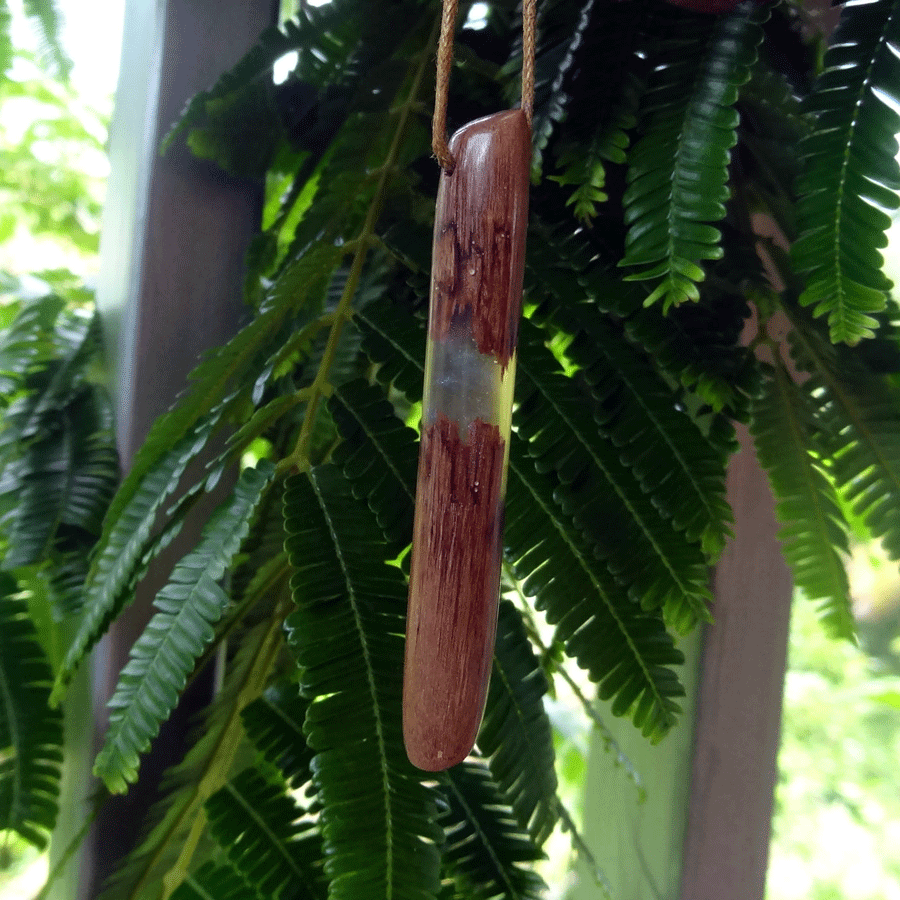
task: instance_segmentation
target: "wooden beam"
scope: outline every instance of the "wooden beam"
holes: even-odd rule
[[[237,330],[241,315],[245,252],[259,225],[263,185],[229,177],[178,148],[160,158],[157,147],[191,96],[209,87],[254,44],[262,30],[275,19],[278,4],[272,0],[127,0],[121,70],[110,142],[112,170],[104,216],[98,302],[103,317],[116,403],[118,443],[125,471],[145,438],[154,419],[172,404],[202,352],[223,343]],[[191,703],[181,705],[142,764],[141,778],[126,797],[107,803],[96,824],[82,865],[81,896],[93,898],[124,855],[135,845],[144,816],[155,797],[161,772],[183,755]],[[94,655],[94,717],[98,739],[105,727],[105,706],[133,644],[150,618],[152,598],[162,584],[165,571],[144,580],[132,605],[116,622]],[[197,541],[200,525],[188,523],[170,554],[169,563]],[[210,687],[201,683],[195,705],[206,705]]]
[[[758,464],[747,429],[739,425],[740,452],[732,459],[728,475],[728,493],[735,517],[734,536],[715,571],[714,624],[706,630],[699,690],[691,792],[684,849],[680,897],[684,900],[762,900],[764,894],[779,743],[783,688],[786,664],[792,583],[776,537],[778,528],[767,477]]]

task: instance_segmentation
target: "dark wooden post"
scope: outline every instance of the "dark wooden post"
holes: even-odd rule
[[[740,426],[741,451],[732,460],[728,477],[728,492],[735,516],[734,536],[715,572],[714,624],[706,632],[702,657],[696,720],[692,778],[682,870],[681,900],[762,900],[764,894],[779,743],[783,689],[786,663],[792,582],[778,545],[774,505],[765,473],[760,469],[746,428]]]
[[[275,18],[278,0],[159,0],[154,4],[130,0],[126,6],[121,72],[110,144],[112,169],[104,218],[98,300],[103,317],[116,397],[117,431],[123,466],[126,470],[155,418],[172,404],[202,351],[225,342],[236,330],[240,319],[244,256],[251,237],[258,228],[263,186],[227,177],[219,169],[195,160],[184,149],[159,157],[158,144],[193,93],[211,86],[220,74],[236,62]],[[161,772],[181,756],[191,705],[189,697],[163,731],[142,768],[141,779],[128,796],[108,804],[97,822],[82,864],[81,896],[93,898],[120,858],[134,846],[144,814],[153,799]],[[160,585],[150,578],[94,655],[94,717],[99,735],[105,724],[105,705],[132,645],[149,618],[151,599]],[[196,525],[181,534],[181,553],[197,539]],[[204,703],[210,691],[209,683],[198,686]]]

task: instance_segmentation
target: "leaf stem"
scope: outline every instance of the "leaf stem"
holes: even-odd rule
[[[348,251],[353,251],[353,259],[345,287],[333,316],[333,320],[321,362],[309,390],[309,399],[297,443],[292,453],[279,464],[279,470],[292,469],[303,472],[309,468],[309,447],[316,415],[320,401],[331,392],[328,376],[335,358],[344,323],[352,317],[352,301],[357,289],[369,248],[377,242],[375,227],[382,208],[390,175],[396,168],[402,139],[410,115],[418,105],[416,98],[421,88],[437,32],[436,25],[421,54],[408,95],[397,109],[398,123],[384,163],[380,168],[378,184],[359,235],[347,244]]]
[[[240,712],[249,703],[261,694],[267,683],[271,669],[278,657],[283,641],[283,622],[290,599],[284,597],[276,608],[263,635],[243,685],[230,709],[215,751],[211,756],[212,763],[197,785],[185,816],[195,810],[192,824],[177,861],[163,877],[163,900],[167,900],[183,880],[188,871],[191,860],[206,827],[206,817],[203,805],[210,796],[225,783],[241,741],[243,728]]]

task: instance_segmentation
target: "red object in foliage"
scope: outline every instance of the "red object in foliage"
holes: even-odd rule
[[[667,0],[671,4],[697,12],[712,14],[719,14],[727,12],[736,7],[741,0]]]

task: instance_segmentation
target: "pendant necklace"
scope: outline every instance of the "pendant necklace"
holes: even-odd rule
[[[445,0],[442,17],[432,146],[442,169],[436,205],[420,450],[412,550],[403,692],[403,731],[410,762],[426,771],[439,771],[461,762],[472,750],[483,713],[492,666],[499,599],[504,505],[518,329],[521,308],[531,155],[531,118],[534,84],[535,0],[523,2],[523,83],[521,108],[490,115],[463,126],[446,142],[446,108],[457,0]]]

